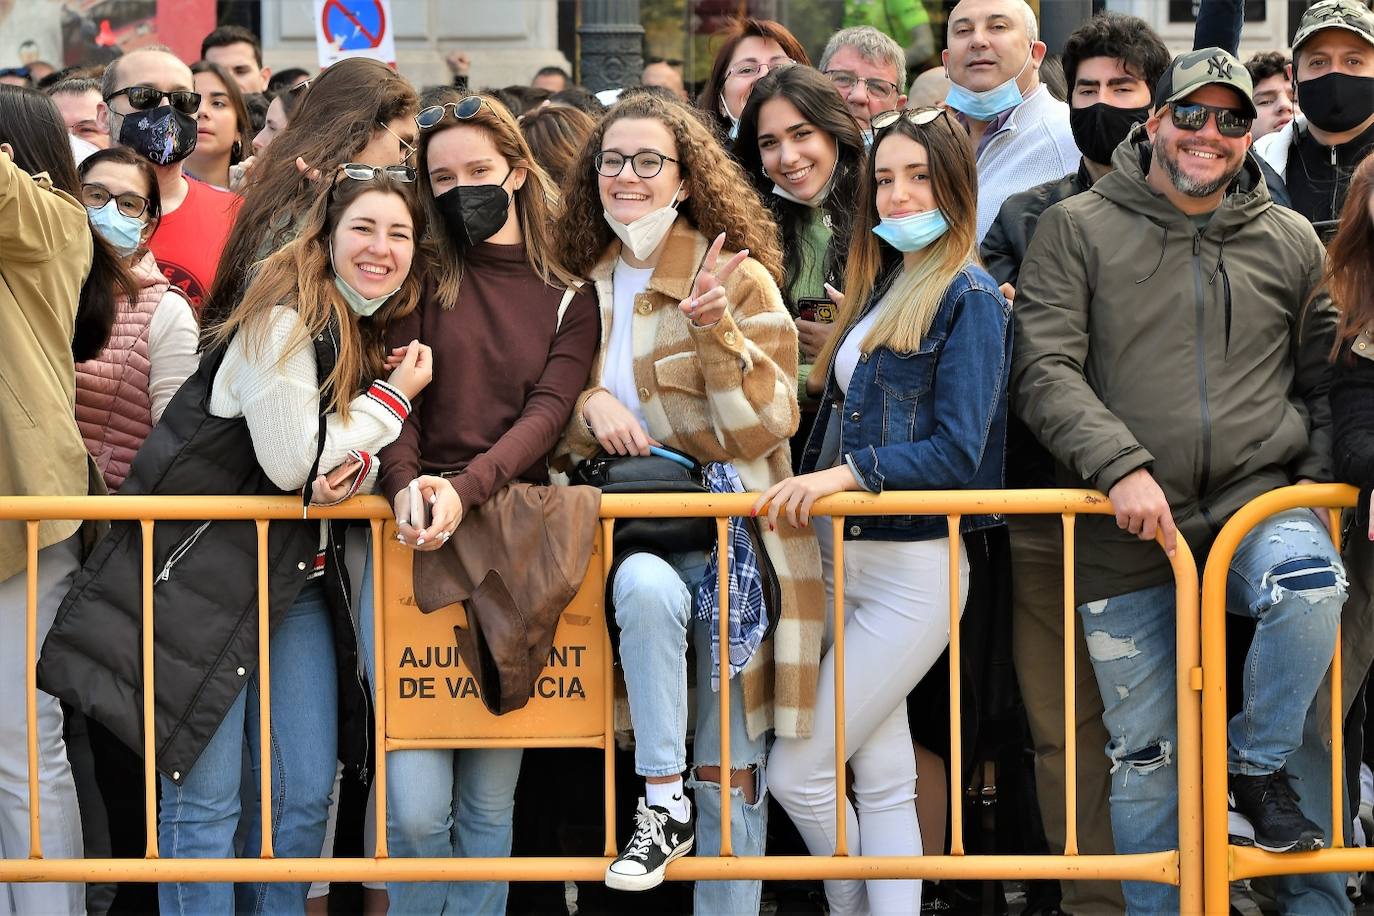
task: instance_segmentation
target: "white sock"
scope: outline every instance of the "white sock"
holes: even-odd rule
[[[690,806],[685,796],[683,780],[679,777],[671,783],[645,783],[645,800],[647,806],[664,808],[676,821],[685,822],[689,816]]]

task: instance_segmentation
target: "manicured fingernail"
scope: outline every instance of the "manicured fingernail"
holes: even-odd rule
[[[431,505],[437,503],[437,495],[430,495],[429,501]]]
[[[756,517],[757,515],[757,509],[753,508],[751,508],[750,512],[750,516],[752,517]]]
[[[769,530],[771,531],[775,531],[776,529],[774,524],[770,522],[769,525]]]
[[[422,545],[425,543],[425,539],[422,537],[417,539],[417,545]]]

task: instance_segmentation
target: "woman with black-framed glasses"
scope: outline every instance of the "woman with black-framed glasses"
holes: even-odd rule
[[[421,281],[412,267],[426,217],[410,182],[372,167],[349,165],[330,177],[293,241],[261,263],[234,317],[209,330],[207,352],[134,459],[123,493],[292,496],[303,504],[330,504],[373,488],[380,450],[394,440],[431,371],[428,349],[415,340],[394,371],[385,366],[384,340],[390,326],[417,306]],[[271,714],[270,743],[260,746],[257,612],[256,535],[250,523],[194,521],[158,524],[154,546],[157,588],[155,763],[161,775],[159,847],[164,858],[234,858],[240,830],[244,857],[259,856],[262,829],[254,789],[241,784],[247,759],[256,787],[262,766],[270,768],[273,852],[279,858],[319,857],[339,759],[357,767],[368,759],[367,696],[357,664],[357,641],[341,544],[333,527],[316,521],[274,522],[268,535]],[[44,647],[39,676],[45,689],[73,703],[131,747],[142,747],[142,699],[129,685],[140,682],[142,548],[137,525],[115,526],[81,572]],[[167,914],[250,912],[303,913],[307,883],[240,884],[188,882],[159,885],[160,912]]]

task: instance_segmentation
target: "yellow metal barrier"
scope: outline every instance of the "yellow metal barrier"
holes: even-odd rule
[[[390,859],[385,828],[385,754],[376,759],[378,817],[374,859],[276,859],[272,854],[269,768],[262,768],[262,856],[254,859],[161,859],[158,852],[153,759],[152,538],[155,521],[211,518],[256,521],[258,534],[259,638],[263,747],[270,729],[265,548],[270,521],[301,520],[302,508],[295,499],[255,497],[14,497],[0,501],[0,519],[24,521],[28,530],[27,685],[31,849],[28,860],[0,860],[0,881],[216,881],[599,880],[618,847],[615,837],[611,651],[601,608],[604,578],[611,568],[611,534],[617,517],[716,517],[718,537],[724,537],[729,516],[747,515],[756,497],[748,494],[607,496],[602,500],[600,542],[579,595],[565,612],[554,647],[567,646],[570,627],[584,627],[577,642],[600,669],[580,684],[585,706],[561,722],[540,708],[555,698],[536,695],[527,709],[500,720],[476,715],[447,731],[435,726],[447,713],[436,689],[438,703],[398,714],[390,710],[388,685],[399,678],[400,656],[386,649],[398,617],[420,618],[407,602],[408,554],[384,536],[391,509],[379,497],[360,498],[338,507],[308,509],[306,518],[369,519],[373,537],[374,599],[380,615],[375,647],[377,748],[504,746],[573,746],[602,748],[605,756],[605,837],[603,856],[490,859]],[[849,857],[843,806],[838,811],[836,855],[735,857],[730,850],[728,780],[722,780],[722,854],[717,857],[686,857],[671,864],[667,877],[680,880],[789,878],[1088,879],[1151,881],[1179,885],[1182,911],[1191,914],[1202,910],[1201,730],[1197,568],[1184,543],[1171,560],[1177,592],[1177,649],[1179,845],[1175,850],[1133,855],[1081,856],[1077,851],[1076,741],[1066,733],[1067,841],[1062,856],[968,856],[963,843],[960,667],[959,522],[964,514],[1059,514],[1064,529],[1064,694],[1066,731],[1075,727],[1073,527],[1078,514],[1113,514],[1109,501],[1098,492],[1062,490],[838,494],[817,502],[812,514],[831,517],[835,543],[836,776],[843,793],[846,758],[843,713],[843,527],[846,516],[945,515],[950,535],[950,597],[951,855],[909,857]],[[139,521],[144,545],[143,640],[147,851],[144,859],[54,860],[41,857],[34,704],[38,519],[103,519]],[[720,641],[728,641],[727,569],[720,564]],[[729,719],[729,653],[721,653],[721,721]],[[460,624],[457,610],[418,623],[420,633]],[[721,733],[721,760],[729,759],[728,734]]]
[[[1328,509],[1332,536],[1340,549],[1340,509],[1355,506],[1359,491],[1347,485],[1327,484],[1285,487],[1256,498],[1232,516],[1216,538],[1205,567],[1202,590],[1204,829],[1205,908],[1208,913],[1225,913],[1229,906],[1229,882],[1252,877],[1321,872],[1374,870],[1374,849],[1343,849],[1343,798],[1345,783],[1343,759],[1340,630],[1338,626],[1329,676],[1332,726],[1331,776],[1332,780],[1332,849],[1301,853],[1270,853],[1257,848],[1233,846],[1229,844],[1228,803],[1226,678],[1226,584],[1231,561],[1242,540],[1257,524],[1280,512],[1297,508]]]

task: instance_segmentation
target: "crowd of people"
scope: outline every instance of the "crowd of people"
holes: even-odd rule
[[[639,85],[593,95],[550,66],[528,85],[472,90],[466,54],[448,56],[454,84],[420,90],[383,63],[351,57],[318,72],[269,70],[252,32],[217,28],[190,66],[161,45],[130,51],[98,70],[4,73],[0,99],[0,494],[282,494],[318,506],[376,492],[395,508],[395,537],[430,575],[483,551],[511,583],[515,532],[569,523],[594,466],[632,468],[637,457],[685,465],[708,491],[753,493],[752,516],[730,520],[726,550],[684,528],[643,529],[610,570],[605,607],[628,707],[637,800],[604,883],[618,892],[652,891],[679,856],[719,854],[726,780],[733,854],[834,853],[843,817],[850,856],[917,856],[945,852],[951,742],[963,742],[965,771],[1006,751],[1002,785],[1028,800],[1007,852],[1062,852],[1066,836],[1063,533],[1057,517],[962,515],[956,566],[945,517],[849,518],[840,570],[832,528],[812,517],[816,501],[834,493],[1087,486],[1109,495],[1115,514],[1077,519],[1076,838],[1082,854],[1149,853],[1178,845],[1174,552],[1184,545],[1201,563],[1226,520],[1258,495],[1288,485],[1346,481],[1361,491],[1339,551],[1326,512],[1297,509],[1266,519],[1243,540],[1228,571],[1231,842],[1281,853],[1374,839],[1374,778],[1361,779],[1374,608],[1374,13],[1363,0],[1319,0],[1303,13],[1290,48],[1238,60],[1244,4],[1202,0],[1193,50],[1175,56],[1141,18],[1101,12],[1050,50],[1023,0],[962,0],[950,10],[942,68],[909,74],[907,48],[871,24],[835,32],[817,63],[780,22],[732,19],[695,94],[674,61],[649,60]],[[371,779],[376,608],[366,525],[276,521],[268,534],[271,742],[259,743],[257,530],[251,522],[193,520],[102,526],[50,519],[38,525],[38,756],[43,856],[144,855],[143,552],[153,549],[157,846],[164,859],[258,857],[261,767],[270,767],[273,856],[331,856],[340,794]],[[389,854],[396,857],[506,857],[516,846],[520,748],[386,751]],[[0,847],[8,859],[29,854],[24,640],[28,553],[23,522],[0,522],[0,610],[8,627],[0,715]],[[109,912],[319,912],[328,884],[171,882],[114,887]],[[368,889],[369,913],[505,913],[510,886],[480,882],[396,882]],[[1163,883],[1063,880],[1036,913],[1177,912],[1178,888]],[[829,912],[909,914],[958,904],[947,881],[826,880]],[[1281,913],[1349,913],[1359,878],[1328,871],[1276,878],[1268,890]],[[1333,824],[1327,678],[1340,627],[1349,815]],[[0,912],[85,913],[82,884],[0,884]],[[759,913],[762,881],[697,881],[696,913]],[[948,734],[950,595],[963,610],[964,731]],[[836,671],[850,778],[836,783]],[[837,665],[832,602],[843,584],[844,664]],[[717,581],[729,581],[728,645],[722,646]],[[73,768],[74,721],[93,766]],[[82,835],[95,806],[107,836]],[[728,714],[718,699],[724,659],[730,681]]]

